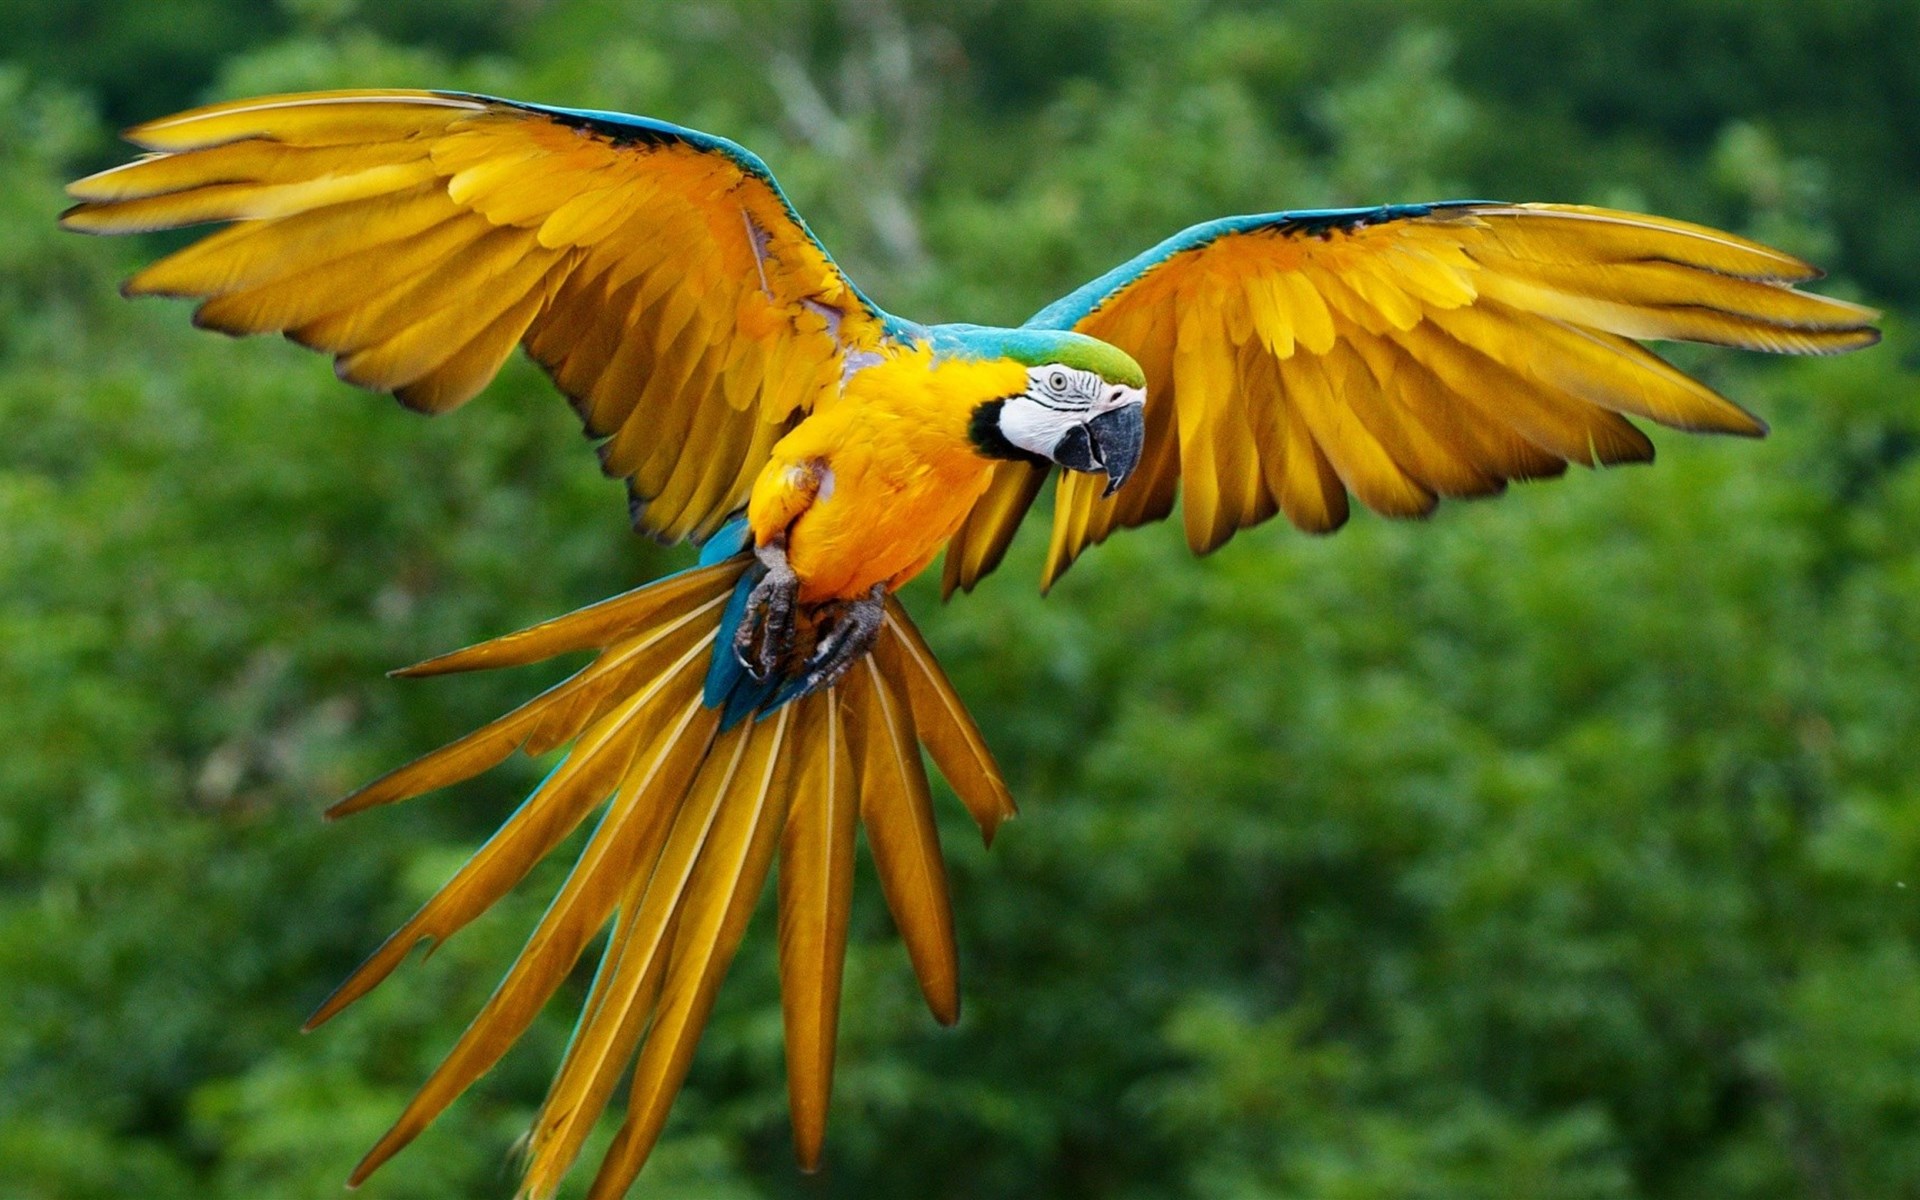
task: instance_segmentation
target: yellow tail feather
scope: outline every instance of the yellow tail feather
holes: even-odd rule
[[[726,729],[702,693],[723,606],[744,566],[737,560],[684,573],[543,624],[396,672],[410,676],[519,665],[590,648],[598,655],[576,675],[486,726],[371,783],[333,808],[334,816],[415,796],[478,775],[513,754],[569,745],[565,757],[502,828],[314,1014],[309,1026],[325,1021],[384,980],[419,941],[444,941],[505,894],[596,808],[605,808],[578,861],[498,988],[396,1122],[351,1174],[356,1184],[411,1141],[527,1029],[600,930],[613,926],[573,1038],[529,1135],[524,1194],[550,1197],[577,1157],[622,1075],[632,1066],[626,1117],[589,1190],[597,1198],[623,1194],[656,1143],[723,978],[776,858],[781,976],[796,1157],[809,1170],[819,1163],[832,1078],[851,891],[855,823],[864,825],[882,887],[931,1011],[944,1024],[958,1019],[959,999],[954,927],[921,749],[929,753],[989,840],[1014,803],[976,727],[902,607],[890,600],[879,641],[842,684]]]

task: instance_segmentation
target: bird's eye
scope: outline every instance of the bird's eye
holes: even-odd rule
[[[1068,386],[1068,377],[1064,372],[1055,370],[1049,377],[1049,388],[1056,393],[1062,393],[1066,391]]]

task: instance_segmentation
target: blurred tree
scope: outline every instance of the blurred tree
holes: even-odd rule
[[[682,560],[636,539],[539,373],[521,364],[458,418],[430,423],[345,390],[295,350],[197,335],[172,306],[121,304],[111,285],[140,253],[56,234],[57,181],[100,159],[111,126],[207,98],[286,88],[416,82],[649,112],[737,136],[767,157],[826,240],[886,305],[936,317],[1011,320],[1192,219],[1285,206],[1462,193],[1628,203],[1741,228],[1816,257],[1879,299],[1910,307],[1920,258],[1914,43],[1920,4],[1303,0],[1283,5],[1125,0],[794,0],[636,6],[600,0],[125,4],[11,0],[0,139],[0,687],[16,747],[0,760],[0,1148],[10,1197],[328,1196],[481,1000],[543,902],[552,873],[318,1037],[297,1038],[296,1020],[487,832],[539,770],[518,762],[480,785],[322,830],[317,805],[513,702],[536,680],[383,681],[377,671],[607,595]],[[828,1169],[809,1180],[788,1165],[771,929],[749,936],[666,1142],[640,1185],[651,1196],[1920,1197],[1920,388],[1900,313],[1882,351],[1830,363],[1688,358],[1775,423],[1764,445],[1661,442],[1660,467],[1580,476],[1406,527],[1365,518],[1324,542],[1265,527],[1194,563],[1171,528],[1134,533],[1095,552],[1042,603],[1033,534],[979,593],[937,614],[930,588],[911,596],[1027,807],[986,856],[958,820],[946,830],[962,929],[967,1015],[954,1032],[926,1020],[870,885],[859,896]],[[372,1198],[508,1195],[508,1155],[563,1044],[575,991],[449,1118],[367,1185]]]

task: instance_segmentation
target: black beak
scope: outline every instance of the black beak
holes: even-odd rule
[[[1061,467],[1082,472],[1105,472],[1109,478],[1104,495],[1112,495],[1137,466],[1144,439],[1143,404],[1131,403],[1097,415],[1084,425],[1073,427],[1055,446],[1051,456]]]
[[[1101,468],[1109,477],[1103,496],[1111,496],[1133,472],[1139,461],[1144,441],[1144,404],[1128,403],[1122,407],[1110,410],[1093,418],[1086,427],[1091,437],[1093,451]]]

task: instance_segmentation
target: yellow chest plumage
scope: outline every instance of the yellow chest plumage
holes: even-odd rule
[[[800,600],[807,603],[864,596],[877,582],[897,588],[932,562],[987,486],[993,462],[974,447],[967,433],[972,414],[983,403],[1025,390],[1026,368],[1009,360],[973,361],[935,358],[926,350],[907,352],[853,375],[840,392],[778,443],[754,487],[747,514],[757,543],[763,544],[786,532],[788,558],[801,582]]]

